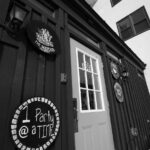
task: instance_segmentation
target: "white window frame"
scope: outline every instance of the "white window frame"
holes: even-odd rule
[[[102,87],[102,82],[100,76],[101,76],[100,71],[98,58],[95,57],[91,55],[83,50],[80,49],[76,47],[76,53],[77,65],[78,81],[79,98],[80,108],[79,108],[81,113],[97,112],[100,112],[105,111],[104,99]],[[87,75],[88,70],[84,69],[79,67],[79,63],[78,52],[80,52],[84,55],[83,60],[84,58],[84,64],[85,62],[85,55],[90,57],[90,62],[92,65],[91,59],[94,59],[96,61],[97,73],[94,73],[93,71],[93,65],[92,68],[91,66],[92,70],[90,73],[92,73],[92,78],[94,88],[90,90],[94,92],[94,97],[95,107],[97,108],[93,109],[90,109],[89,94],[90,89],[88,88],[87,83],[87,76],[85,77],[86,87],[87,88],[80,87],[80,74],[79,70],[81,70],[85,71],[86,75]],[[88,110],[83,110],[82,107],[81,93],[80,93],[83,88],[84,91],[85,89],[87,93],[88,91],[87,96]],[[95,75],[93,74],[98,75],[99,85],[99,90],[95,90],[95,86],[94,79],[93,75]],[[102,106],[102,108],[100,109],[98,109],[97,105],[96,92],[99,92],[100,94],[100,102]]]

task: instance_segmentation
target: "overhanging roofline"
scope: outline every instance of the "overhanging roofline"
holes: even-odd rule
[[[86,1],[82,0],[72,0],[70,1],[75,2],[81,7],[79,8],[85,11],[83,12],[85,12],[89,15],[90,19],[93,19],[91,20],[95,22],[99,25],[102,26],[105,31],[112,37],[110,38],[113,38],[117,43],[118,44],[125,50],[127,54],[133,58],[135,62],[139,64],[142,68],[143,69],[145,69],[146,65],[126,44],[125,43],[110,27],[100,16],[96,13]]]
[[[124,51],[124,52],[122,51],[123,56],[125,53],[127,57],[128,55],[134,63],[138,64],[141,68],[143,70],[145,69],[146,65],[125,43],[110,27],[93,9],[85,0],[61,0],[63,1],[57,0],[52,0],[53,2],[58,4],[61,7],[69,14],[72,13],[69,11],[73,11],[77,13],[80,17],[86,21],[85,19],[85,15],[88,16],[89,20],[91,21],[96,25],[104,30],[110,37],[110,39],[113,39],[119,47],[120,45]],[[69,7],[65,6],[68,5]],[[63,3],[64,1],[64,5]]]

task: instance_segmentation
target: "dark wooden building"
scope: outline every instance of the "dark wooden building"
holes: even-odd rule
[[[13,150],[17,149],[26,150],[42,150],[46,149],[51,150],[148,150],[150,147],[150,98],[143,71],[146,66],[135,54],[111,29],[94,11],[84,0],[50,0],[8,0],[2,1],[0,1],[0,146],[0,150]],[[24,121],[20,118],[25,117],[25,112],[28,117]],[[47,110],[49,105],[51,110]],[[52,102],[48,103],[47,99]],[[53,103],[55,106],[49,104]],[[57,109],[59,113],[58,118]]]

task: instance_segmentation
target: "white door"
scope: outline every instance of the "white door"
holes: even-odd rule
[[[91,50],[80,43],[71,38],[70,41],[72,73],[72,79],[73,97],[76,98],[77,102],[77,110],[78,122],[77,120],[78,131],[74,133],[75,135],[75,146],[76,150],[114,150],[114,146],[111,126],[109,112],[109,106],[106,94],[106,89],[104,80],[103,67],[101,56]]]

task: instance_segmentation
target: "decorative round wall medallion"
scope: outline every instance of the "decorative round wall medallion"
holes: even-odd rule
[[[18,149],[23,150],[43,150],[47,149],[56,138],[57,135],[59,130],[60,122],[59,114],[57,109],[55,105],[49,100],[45,98],[41,97],[35,97],[30,99],[29,99],[19,106],[15,113],[11,122],[11,132],[12,138]]]
[[[118,65],[113,62],[112,61],[110,65],[111,67],[111,72],[114,78],[117,79],[120,77],[119,71],[117,66]]]
[[[58,52],[60,48],[60,46],[58,38],[56,33],[51,27],[46,24],[41,22],[41,21],[34,20],[30,22],[27,26],[27,34],[29,39],[33,45],[41,51],[48,54],[54,54],[58,53]]]
[[[121,86],[117,81],[114,85],[114,89],[116,97],[119,102],[123,102],[124,100],[123,91]]]

